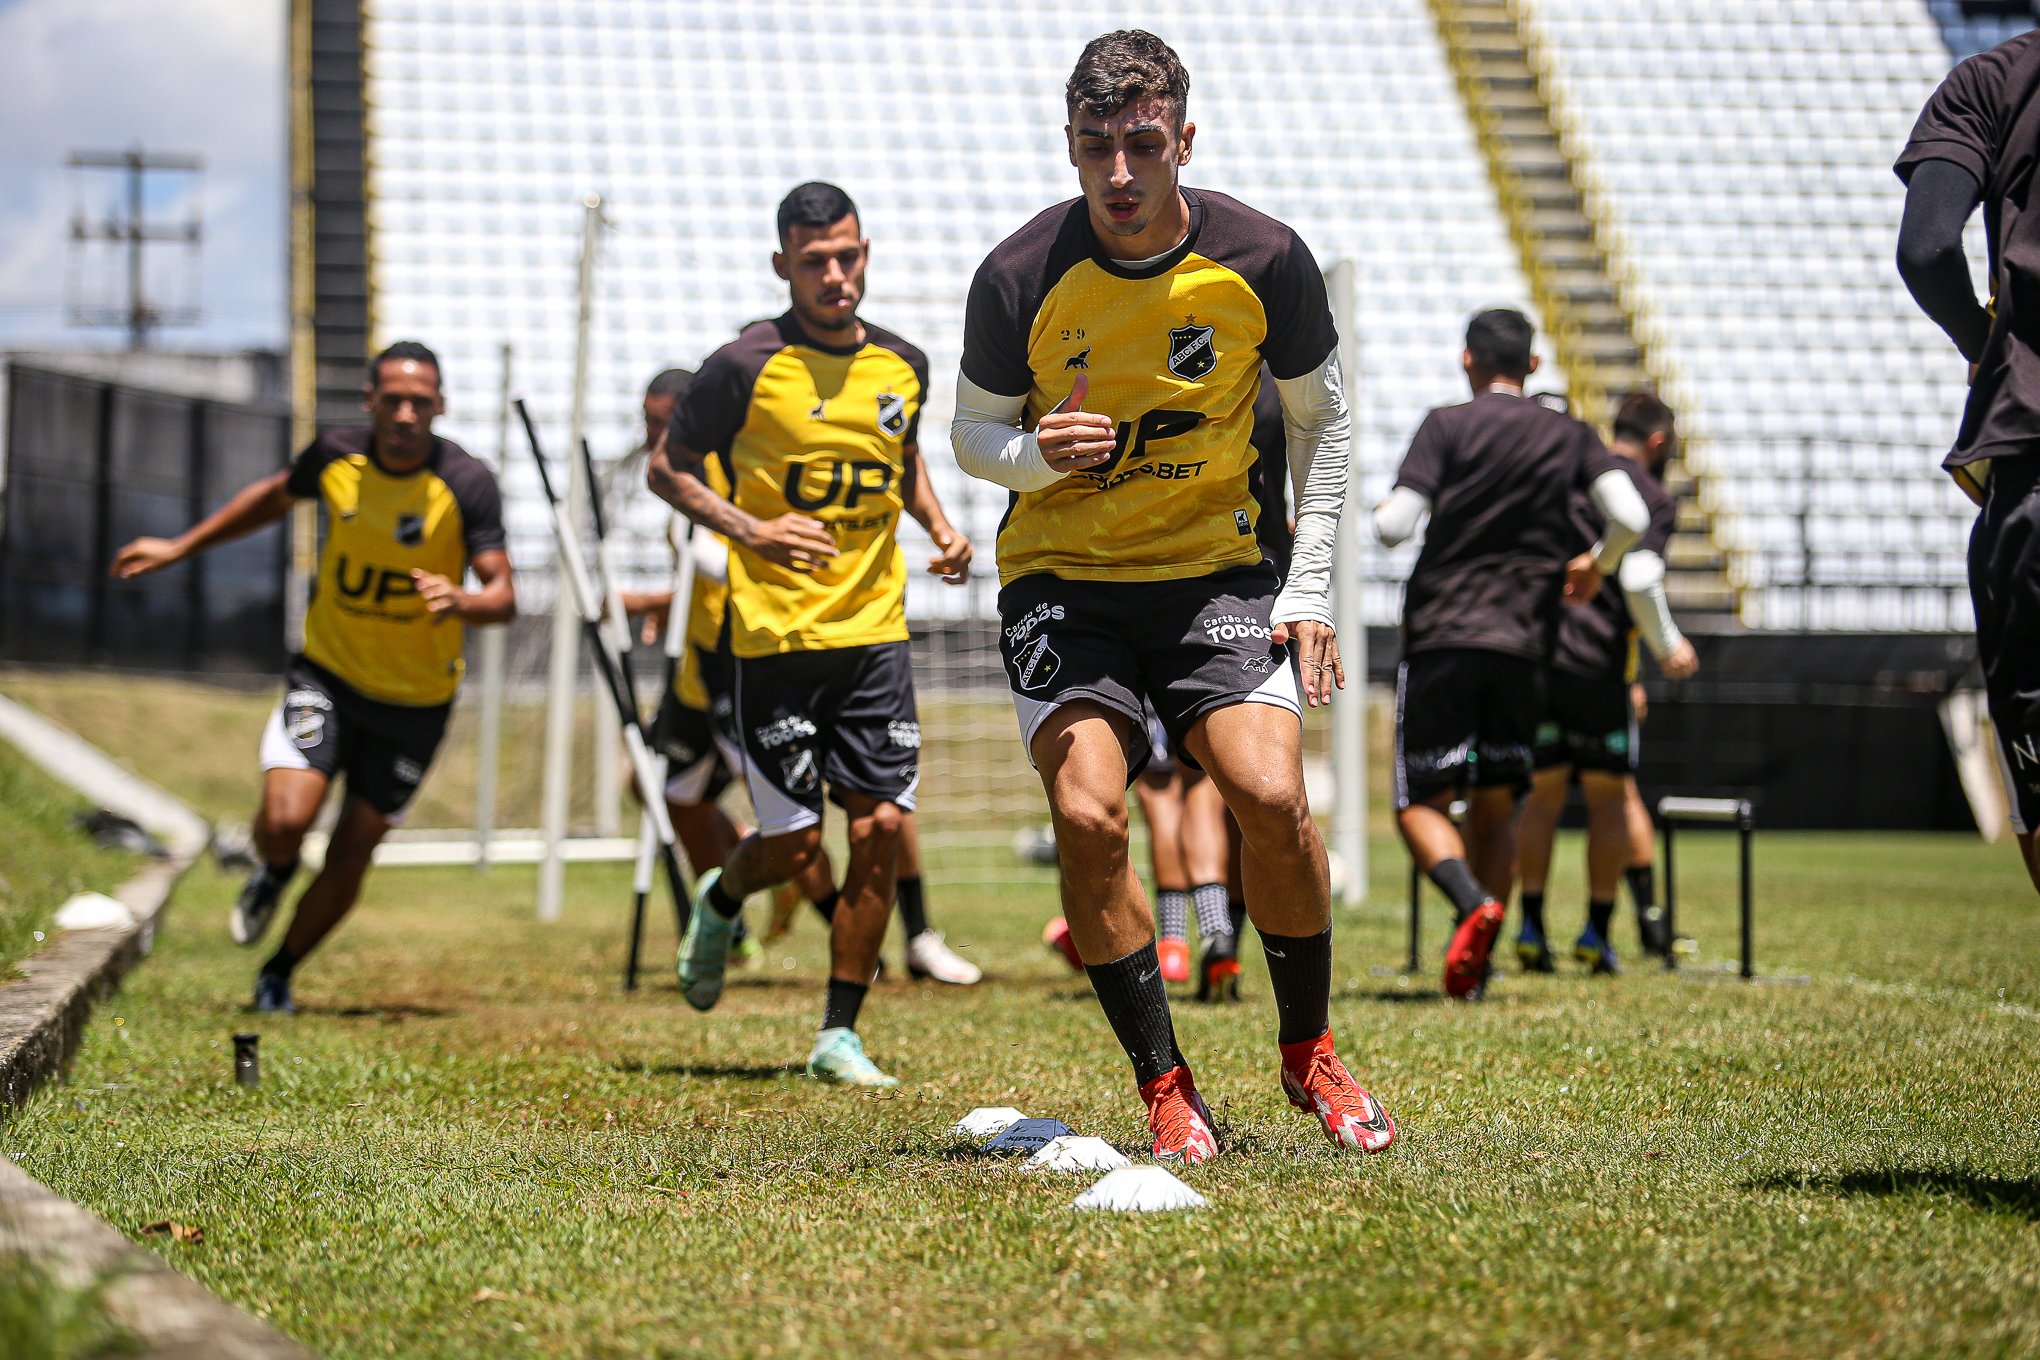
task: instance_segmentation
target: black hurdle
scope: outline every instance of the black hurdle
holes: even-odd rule
[[[1681,822],[1691,825],[1733,825],[1739,836],[1740,901],[1739,906],[1740,962],[1739,975],[1745,980],[1753,979],[1753,807],[1748,799],[1665,796],[1658,801],[1657,812],[1662,832],[1665,875],[1665,909],[1668,934],[1676,935],[1676,878],[1674,854],[1674,827]],[[1676,950],[1667,953],[1667,968],[1674,966]]]

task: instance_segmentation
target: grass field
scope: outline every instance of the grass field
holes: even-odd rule
[[[1710,971],[1504,980],[1485,1006],[1448,1007],[1430,977],[1400,977],[1395,860],[1381,847],[1374,909],[1341,918],[1334,1021],[1352,1065],[1401,1120],[1403,1141],[1379,1159],[1337,1157],[1281,1100],[1272,1075],[1272,1010],[1256,959],[1239,1009],[1179,1008],[1179,1032],[1230,1135],[1225,1156],[1187,1175],[1213,1207],[1154,1219],[1081,1216],[1067,1207],[1086,1179],[1033,1176],[961,1151],[943,1131],[970,1106],[1009,1103],[1138,1149],[1143,1128],[1125,1067],[1086,988],[1036,943],[1053,891],[1045,870],[1014,868],[1004,889],[965,896],[931,877],[933,910],[991,977],[969,993],[889,982],[875,989],[864,1026],[873,1053],[906,1082],[892,1098],[844,1095],[795,1075],[817,1017],[824,948],[812,921],[706,1018],[688,1011],[662,968],[635,998],[618,993],[625,878],[610,867],[577,868],[564,924],[535,924],[529,873],[383,870],[356,919],[300,975],[301,1016],[258,1020],[242,1011],[253,961],[220,928],[233,884],[203,867],[185,881],[157,953],[95,1021],[72,1075],[0,1129],[0,1150],[129,1232],[166,1217],[203,1226],[202,1245],[146,1239],[179,1267],[331,1356],[1010,1354],[1194,1355],[1336,1354],[2011,1355],[2040,1349],[2040,1127],[2033,1100],[2040,1015],[2040,921],[2011,857],[1962,838],[1771,836],[1759,843],[1761,984],[1749,987]],[[1689,839],[1686,924],[1713,954],[1732,934],[1730,840]],[[265,1084],[245,1095],[231,1083],[231,1033],[260,1028]]]
[[[108,891],[119,884],[134,863],[133,856],[120,851],[97,848],[72,820],[77,813],[90,810],[85,802],[51,780],[7,745],[0,743],[0,981],[4,981],[13,965],[36,949],[38,931],[47,931],[51,915],[70,895],[84,890]]]

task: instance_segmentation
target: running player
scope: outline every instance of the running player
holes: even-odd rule
[[[1543,916],[1544,893],[1557,825],[1575,771],[1588,809],[1587,857],[1589,896],[1586,927],[1575,944],[1575,957],[1598,975],[1619,971],[1610,928],[1620,876],[1632,858],[1631,804],[1640,751],[1631,687],[1636,681],[1639,636],[1671,679],[1686,679],[1698,669],[1693,647],[1675,627],[1664,592],[1665,552],[1676,522],[1676,505],[1661,484],[1663,469],[1675,450],[1676,430],[1672,409],[1654,395],[1638,392],[1625,397],[1615,416],[1610,452],[1631,462],[1630,476],[1649,511],[1649,528],[1619,565],[1619,590],[1602,589],[1584,608],[1564,610],[1543,685],[1543,709],[1533,748],[1535,779],[1518,828],[1523,910],[1515,949],[1526,972],[1554,972]],[[1663,956],[1672,945],[1661,914],[1649,915],[1639,894],[1638,916],[1643,952]],[[1574,546],[1592,545],[1601,535],[1605,524],[1584,494],[1573,502]]]
[[[2031,31],[1960,63],[1928,101],[1895,168],[1908,187],[1898,252],[1899,269],[1921,307],[1946,331],[1970,366],[1970,390],[1960,428],[1943,465],[1982,508],[1970,541],[1969,578],[1988,708],[1997,735],[2019,849],[2037,890],[2040,885],[2040,595],[2040,431],[2032,422],[2040,394],[2040,320],[2026,313],[2034,304],[2040,220],[2030,201],[2040,139],[2031,111],[2040,88],[2040,31]],[[1962,239],[1963,225],[1981,202],[1984,209],[1993,304],[1987,310],[1975,296]]]
[[[753,323],[707,360],[649,465],[650,487],[690,519],[730,539],[728,627],[735,664],[736,713],[750,794],[761,823],[716,870],[702,875],[677,966],[688,1001],[704,1011],[719,1000],[732,932],[744,897],[795,877],[819,854],[825,791],[849,816],[850,857],[832,925],[832,967],[823,1022],[807,1067],[819,1079],[865,1086],[897,1084],[867,1058],[855,1028],[892,905],[901,816],[913,809],[921,738],[914,700],[904,606],[906,566],[894,532],[902,508],[919,517],[938,549],[929,569],[955,584],[967,578],[972,546],[943,516],[932,485],[918,468],[917,426],[926,390],[926,358],[908,342],[858,318],[869,251],[855,206],[838,187],[812,182],[794,189],[779,206],[775,272],[789,283],[792,307],[778,318]],[[726,499],[707,484],[712,456],[732,490]]]
[[[283,942],[257,973],[253,1003],[258,1011],[292,1012],[292,972],[353,907],[376,846],[411,801],[442,739],[463,671],[464,624],[502,623],[516,612],[496,481],[486,466],[430,429],[443,407],[439,362],[423,344],[399,341],[370,362],[364,402],[373,424],[327,430],[286,469],[244,487],[229,503],[175,540],[141,538],[121,548],[111,570],[123,580],[162,569],[283,519],[298,500],[317,499],[324,513],[324,536],[301,652],[288,661],[285,694],[261,739],[262,793],[253,828],[260,863],[242,890],[229,920],[233,940],[251,946],[263,936],[299,863],[299,848],[336,776],[345,775],[346,798],[319,872],[300,896]],[[472,593],[461,586],[470,569],[481,585]]]
[[[1517,804],[1530,785],[1539,673],[1548,656],[1561,598],[1584,605],[1648,525],[1648,512],[1633,483],[1588,426],[1523,396],[1523,382],[1537,367],[1531,324],[1520,312],[1496,308],[1473,316],[1460,362],[1475,395],[1470,402],[1431,411],[1415,435],[1390,493],[1374,512],[1377,536],[1390,547],[1408,539],[1426,512],[1431,522],[1406,589],[1396,714],[1395,794],[1399,828],[1415,862],[1453,902],[1457,921],[1445,962],[1446,995],[1466,999],[1481,991],[1514,873]],[[1573,556],[1571,505],[1584,493],[1608,524],[1602,544]],[[1448,806],[1463,794],[1468,802],[1465,838],[1451,819]]]
[[[1066,85],[1066,143],[1083,195],[1045,211],[997,247],[977,271],[969,296],[952,439],[962,468],[1016,492],[999,534],[1001,645],[1025,744],[1046,788],[1054,820],[1064,913],[1101,1005],[1134,1070],[1159,1160],[1200,1163],[1218,1152],[1217,1137],[1174,1033],[1147,902],[1129,862],[1125,788],[1148,760],[1142,701],[1152,702],[1177,756],[1203,768],[1241,823],[1248,910],[1262,936],[1278,1012],[1281,1086],[1340,1146],[1378,1152],[1394,1139],[1392,1120],[1342,1066],[1330,1035],[1331,927],[1326,854],[1306,801],[1300,760],[1301,706],[1286,646],[1300,644],[1304,700],[1325,704],[1344,680],[1329,610],[1329,574],[1351,443],[1331,316],[1319,267],[1294,231],[1226,196],[1180,184],[1197,129],[1185,118],[1189,79],[1176,53],[1151,32],[1107,33],[1087,45]],[[1253,402],[1264,358],[1277,379],[1300,502],[1294,568],[1280,594],[1254,533],[1256,505],[1248,489]]]

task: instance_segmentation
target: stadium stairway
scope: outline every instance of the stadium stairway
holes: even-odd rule
[[[1615,399],[1638,388],[1657,390],[1660,378],[1618,282],[1619,272],[1580,165],[1562,129],[1562,117],[1543,78],[1534,33],[1522,24],[1513,0],[1429,0],[1430,8],[1537,306],[1544,316],[1550,344],[1568,376],[1568,394],[1573,410],[1606,430]],[[1670,470],[1670,488],[1680,499],[1680,531],[1672,542],[1667,592],[1681,619],[1707,630],[1733,629],[1736,602],[1725,555],[1715,540],[1711,518],[1683,462]]]

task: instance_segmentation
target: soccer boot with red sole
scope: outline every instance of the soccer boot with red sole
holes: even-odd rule
[[[1504,907],[1498,902],[1489,898],[1467,915],[1456,928],[1446,955],[1443,984],[1446,995],[1454,999],[1469,999],[1477,996],[1484,989],[1491,950],[1505,918]]]
[[[1157,939],[1157,951],[1161,968],[1161,976],[1165,983],[1177,984],[1188,982],[1190,975],[1190,953],[1187,941],[1179,937],[1164,936]]]
[[[1328,1138],[1337,1146],[1367,1153],[1382,1152],[1395,1140],[1396,1126],[1386,1110],[1354,1080],[1336,1053],[1330,1030],[1315,1039],[1280,1046],[1282,1088],[1293,1107],[1316,1116]]]
[[[1140,1087],[1140,1095],[1148,1109],[1154,1159],[1165,1164],[1199,1165],[1218,1155],[1218,1140],[1209,1111],[1195,1087],[1191,1072],[1186,1066],[1178,1066]]]
[[[1241,967],[1237,955],[1237,937],[1213,936],[1204,940],[1204,952],[1198,968],[1198,985],[1195,998],[1199,1003],[1223,1003],[1240,1001],[1239,982]]]
[[[1046,925],[1042,934],[1043,944],[1058,953],[1074,972],[1083,972],[1084,965],[1071,936],[1066,919],[1058,915]]]

